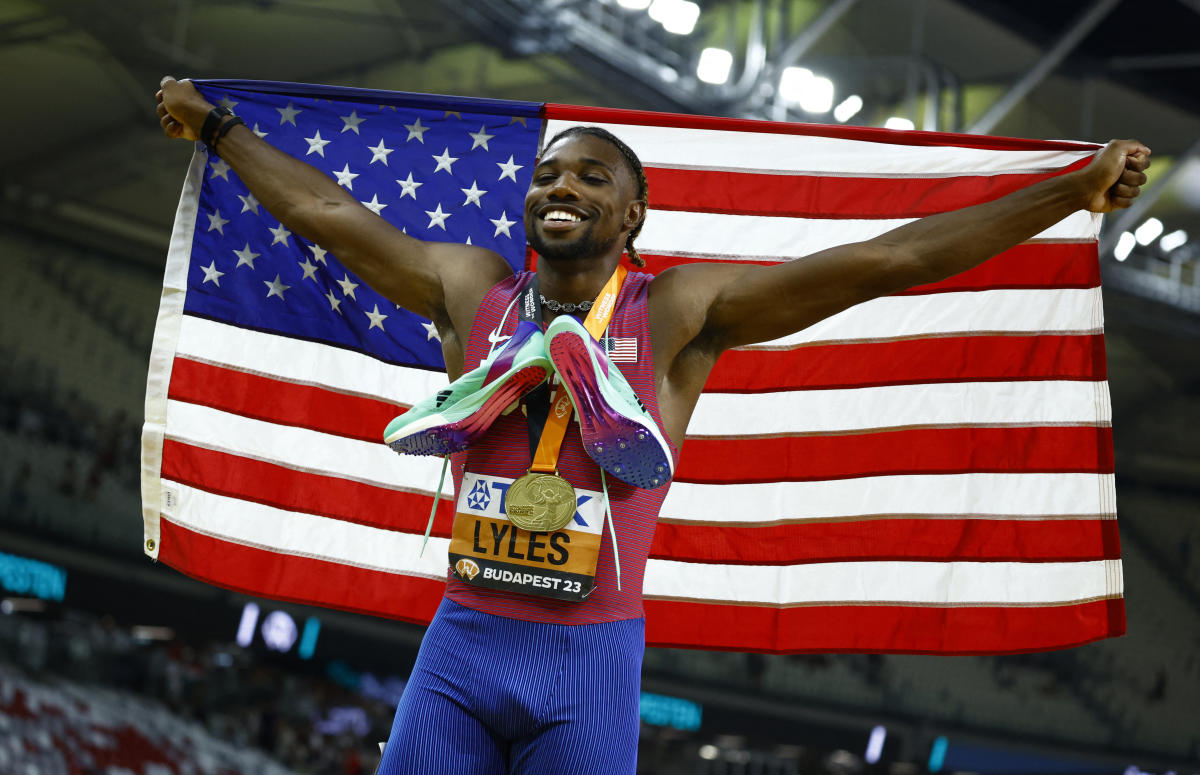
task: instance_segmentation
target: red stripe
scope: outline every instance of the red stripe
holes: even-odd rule
[[[195,361],[177,355],[174,362],[168,398],[206,406],[255,419],[345,436],[364,441],[382,443],[383,431],[392,419],[406,411],[407,407],[369,398],[339,393],[328,389],[295,383]]]
[[[722,214],[827,219],[858,219],[917,218],[991,201],[1039,182],[1086,166],[1091,159],[1083,159],[1053,172],[922,178],[884,178],[780,174],[645,167],[652,209]]]
[[[1038,427],[992,428],[967,427],[904,430],[840,435],[729,439],[688,438],[674,479],[697,483],[762,483],[776,481],[806,481],[882,475],[973,473],[1113,473],[1112,433],[1110,427]]]
[[[627,124],[692,129],[701,129],[825,137],[909,146],[951,146],[991,150],[1041,151],[1045,150],[1086,151],[1100,149],[1096,144],[936,132],[891,130],[879,128],[764,121],[758,120],[579,106],[548,103],[543,106],[542,114],[545,119],[582,122]]]
[[[214,451],[171,440],[164,440],[161,477],[210,492],[293,511],[334,518],[368,526],[419,534],[424,532],[432,503],[432,496],[386,488],[326,475],[299,471],[270,463],[223,452]],[[441,499],[432,535],[449,538],[454,511],[453,499]]]
[[[1096,242],[1082,243],[1032,243],[1019,245],[967,271],[938,282],[915,287],[894,295],[919,295],[928,293],[1014,289],[1092,288],[1101,285]],[[641,254],[647,264],[646,271],[657,275],[672,267],[694,263],[735,263],[740,266],[771,266],[784,262],[778,259],[724,260],[720,259],[708,260],[687,256]]]
[[[160,520],[160,560],[181,572],[210,584],[248,594],[280,600],[327,607],[424,624],[431,620],[444,592],[444,581],[359,568],[328,561],[283,554],[216,539],[175,524],[164,517]]]
[[[1114,599],[1071,605],[1047,607],[970,607],[952,608],[893,606],[817,606],[778,608],[646,600],[647,644],[658,647],[678,647],[783,653],[837,652],[927,653],[956,655],[1010,653],[1066,648],[1125,633],[1124,600]]]
[[[1039,380],[1079,380],[1098,381],[1106,379],[1103,335],[1067,335],[1063,336],[975,336],[804,346],[789,350],[728,351],[721,356],[706,382],[705,392],[746,393],[789,390],[843,388],[942,382]]]
[[[777,608],[646,600],[647,641],[650,646],[766,651],[779,653],[820,651],[967,654],[1015,652],[1063,648],[1125,633],[1124,603],[1118,599],[1069,606],[940,608],[896,606],[821,606]],[[444,582],[381,572],[233,544],[197,533],[165,519],[161,520],[160,561],[208,583],[252,595],[389,617],[421,624],[429,623],[442,597]]]
[[[762,527],[687,525],[658,522],[650,557],[694,562],[771,565],[867,560],[978,561],[1083,561],[1120,558],[1117,520],[937,519],[896,518],[858,521],[806,522]]]

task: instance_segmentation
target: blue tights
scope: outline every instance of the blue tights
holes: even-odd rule
[[[424,638],[411,677],[402,696],[378,773],[382,775],[465,775],[553,775],[557,773],[625,775],[635,774],[639,724],[640,671],[644,645],[644,619],[575,626],[537,623],[485,614],[444,599]]]

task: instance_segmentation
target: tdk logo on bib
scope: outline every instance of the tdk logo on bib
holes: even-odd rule
[[[485,475],[467,472],[464,476],[460,492],[458,511],[464,514],[507,520],[505,505],[506,494],[514,479]],[[564,529],[570,531],[599,534],[604,524],[604,505],[602,493],[576,488],[576,510],[572,520]]]

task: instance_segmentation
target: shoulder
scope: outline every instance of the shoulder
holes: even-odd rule
[[[706,309],[724,288],[735,282],[747,267],[738,264],[714,262],[697,262],[673,266],[656,275],[650,275],[650,302],[652,306],[660,306],[676,312],[678,308],[691,309],[698,305]]]

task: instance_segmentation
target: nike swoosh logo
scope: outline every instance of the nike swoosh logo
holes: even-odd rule
[[[499,329],[488,332],[488,341],[492,344],[497,344],[511,338],[511,335],[505,335],[503,336],[499,335]]]

